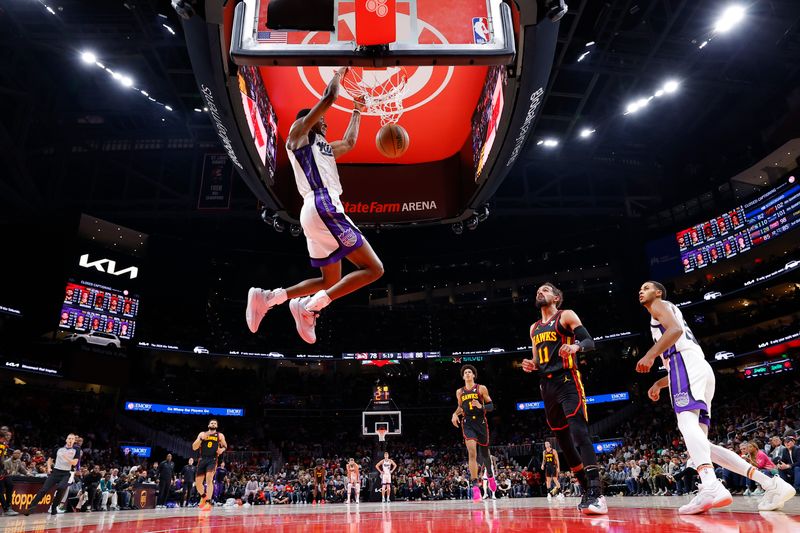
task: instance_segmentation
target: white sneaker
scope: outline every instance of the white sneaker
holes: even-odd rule
[[[552,500],[552,496],[548,491],[547,495],[547,499],[548,501]]]
[[[713,508],[723,507],[732,503],[732,498],[729,491],[723,486],[721,482],[717,481],[707,488],[701,484],[697,485],[700,489],[695,497],[687,504],[680,507],[679,514],[698,514],[703,513]]]
[[[563,493],[558,493],[556,497],[557,500],[562,501],[563,501],[565,497],[564,497]]]
[[[269,291],[254,287],[251,287],[248,292],[246,314],[246,321],[249,329],[252,333],[256,333],[259,327],[261,321],[267,312],[276,305],[285,301],[285,295],[282,300],[280,296],[283,290]]]
[[[765,492],[764,490],[759,487],[758,486],[751,494],[754,496],[760,496],[764,494]]]
[[[594,499],[590,497],[587,507],[583,509],[583,514],[592,515],[590,514],[600,515],[604,515],[608,513],[608,510],[606,502],[605,497],[602,495]]]
[[[305,305],[308,301],[310,297],[292,299],[289,303],[290,311],[295,321],[298,333],[303,340],[310,344],[314,344],[316,341],[315,327],[316,319],[318,313],[306,310]]]
[[[749,488],[744,491],[743,496],[751,496],[752,494]]]
[[[780,477],[772,477],[776,484],[771,488],[766,488],[764,495],[759,502],[758,507],[759,511],[771,511],[780,510],[786,502],[796,495],[796,490],[789,484]]]

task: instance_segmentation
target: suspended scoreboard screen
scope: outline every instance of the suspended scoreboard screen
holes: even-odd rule
[[[678,232],[676,238],[681,255],[683,271],[688,273],[748,251],[796,228],[800,223],[800,186],[793,177],[788,177],[783,183],[752,200],[714,218]]]

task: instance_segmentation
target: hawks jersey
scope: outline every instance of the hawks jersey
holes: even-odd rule
[[[201,457],[208,458],[216,458],[219,445],[219,434],[215,433],[207,436],[206,438],[201,440],[200,453]]]
[[[531,326],[530,332],[533,348],[533,357],[540,373],[545,374],[552,374],[560,371],[573,369],[577,367],[577,362],[573,355],[562,356],[558,354],[562,345],[572,344],[574,340],[573,334],[560,324],[560,318],[563,311],[559,310],[551,319],[546,322],[538,321]]]
[[[464,423],[482,423],[486,420],[485,409],[476,408],[471,404],[472,400],[477,400],[483,405],[483,400],[480,394],[479,386],[476,382],[473,387],[469,389],[462,387],[459,391],[459,404],[464,414]]]
[[[294,150],[287,150],[294,174],[298,191],[303,198],[315,190],[326,188],[330,193],[340,196],[342,192],[342,188],[332,147],[323,136],[309,132],[308,143]]]
[[[662,359],[666,362],[670,357],[676,353],[680,353],[685,357],[699,356],[702,359],[706,359],[699,344],[685,321],[679,308],[672,303],[667,301],[663,301],[674,316],[682,329],[682,334],[676,343],[661,354]],[[657,343],[666,330],[655,318],[651,317],[650,325],[653,341]],[[664,367],[669,367],[666,363]]]
[[[544,454],[544,462],[547,464],[554,464],[555,462],[555,456],[554,452],[550,451],[550,452],[545,451]]]

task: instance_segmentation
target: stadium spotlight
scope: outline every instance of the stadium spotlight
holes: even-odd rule
[[[726,33],[734,27],[741,23],[745,15],[745,8],[739,5],[728,6],[717,20],[714,27],[714,33]]]
[[[454,234],[459,235],[463,234],[464,227],[462,222],[457,222],[453,224],[452,224],[451,228]]]
[[[119,80],[122,85],[126,87],[132,87],[133,83],[133,79],[128,76],[124,76],[124,74]]]
[[[670,94],[676,92],[679,87],[679,82],[675,80],[669,80],[664,84],[663,89],[664,93]]]
[[[628,104],[626,108],[626,114],[629,114],[637,112],[640,108],[638,101],[636,101]]]
[[[543,143],[542,143],[544,147],[549,148],[554,148],[558,146],[559,145],[559,141],[555,139],[551,138],[546,138],[548,139],[544,139]]]
[[[585,139],[590,137],[596,130],[592,128],[585,128],[580,131],[580,137]]]
[[[95,54],[89,51],[85,51],[81,53],[81,58],[84,63],[89,64],[94,64],[97,60],[97,58]]]
[[[479,218],[477,215],[473,215],[473,216],[467,219],[466,224],[467,229],[471,230],[471,231],[476,229],[478,227],[479,223]]]

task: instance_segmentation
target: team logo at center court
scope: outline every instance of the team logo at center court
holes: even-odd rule
[[[678,407],[685,407],[689,404],[690,400],[688,392],[681,392],[673,395],[674,406]]]
[[[356,244],[358,236],[354,230],[348,228],[338,235],[338,239],[344,247],[349,248]]]
[[[404,66],[407,82],[402,97],[404,113],[426,105],[444,91],[452,78],[454,71],[454,66]],[[424,32],[425,42],[436,44],[450,44],[445,35],[431,24],[421,19],[417,19],[417,36],[411,36],[412,20],[408,14],[398,12],[396,16],[397,20],[397,43],[416,43]],[[308,67],[298,66],[297,71],[302,83],[315,98],[320,99],[324,91],[338,69],[337,67]],[[366,82],[372,87],[380,86],[397,75],[399,67],[390,67],[385,70],[368,70],[363,73]],[[346,30],[340,29],[339,42],[354,40],[355,30],[355,12],[339,14],[338,21],[345,26]],[[302,41],[301,45],[320,45],[327,42],[330,34],[326,32],[310,32]],[[348,113],[352,111],[353,96],[343,89],[339,96],[350,101],[332,105],[337,109]],[[364,112],[365,115],[376,115],[371,112]]]

